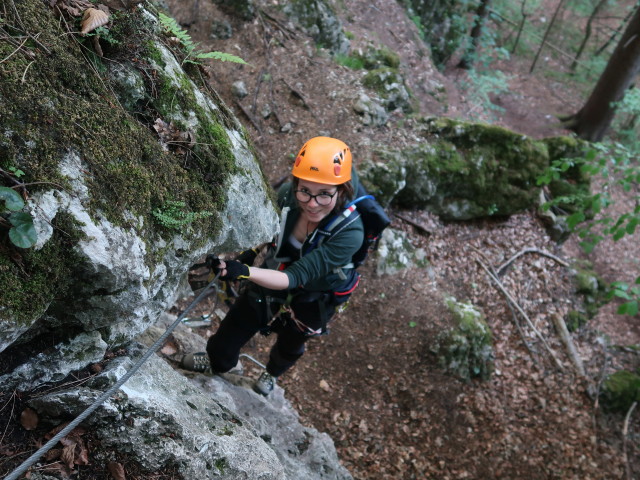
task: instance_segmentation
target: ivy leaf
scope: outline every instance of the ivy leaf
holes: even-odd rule
[[[11,211],[18,211],[24,208],[25,204],[23,200],[19,194],[14,190],[10,188],[6,187],[0,187],[0,200],[4,200],[7,209]]]
[[[30,214],[23,212],[15,213],[10,216],[9,220],[13,226],[8,233],[12,243],[21,248],[31,248],[37,241],[37,233],[33,225],[33,219]]]

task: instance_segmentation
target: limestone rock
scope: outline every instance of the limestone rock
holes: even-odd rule
[[[316,42],[329,50],[332,54],[344,54],[348,52],[350,46],[350,42],[344,33],[341,22],[329,4],[326,0],[294,0],[286,3],[283,10],[291,19],[300,25]]]

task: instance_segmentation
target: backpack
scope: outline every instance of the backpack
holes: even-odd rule
[[[355,210],[362,220],[364,229],[364,236],[362,244],[357,251],[353,254],[351,263],[340,268],[356,268],[364,263],[370,251],[376,248],[380,236],[384,230],[391,222],[384,210],[372,195],[368,194],[362,184],[358,184],[356,194],[356,198],[347,205],[344,211],[330,220],[324,228],[318,230],[318,238],[312,244],[310,250],[316,248],[321,245],[323,241],[327,241],[333,235],[354,221],[358,216],[352,217],[351,216]]]

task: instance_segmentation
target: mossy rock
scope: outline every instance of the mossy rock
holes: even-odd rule
[[[363,85],[371,89],[385,101],[385,108],[389,111],[400,109],[406,113],[412,112],[414,108],[411,102],[410,94],[405,84],[404,79],[397,68],[382,67],[370,71],[364,76],[362,81]]]
[[[536,205],[539,191],[537,180],[548,164],[548,153],[545,144],[504,128],[484,124],[461,122],[445,118],[427,118],[419,122],[425,142],[397,151],[376,149],[373,155],[374,161],[364,167],[364,181],[375,185],[387,172],[393,172],[393,180],[380,183],[379,189],[390,187],[380,195],[386,203],[391,202],[403,208],[423,208],[435,213],[446,219],[459,220],[490,216],[506,216]]]
[[[640,401],[640,376],[636,373],[625,370],[620,370],[608,376],[603,383],[601,394],[601,404],[605,410],[626,413],[633,403]]]
[[[453,319],[453,324],[452,328],[439,334],[434,349],[441,367],[463,380],[468,381],[473,378],[479,378],[483,380],[490,378],[494,368],[493,363],[494,357],[491,331],[482,312],[469,303],[458,302],[454,297],[449,297],[444,299]]]
[[[403,0],[400,2],[406,6],[408,15],[416,23],[425,42],[430,47],[432,59],[437,68],[443,70],[447,62],[460,46],[470,30],[474,16],[468,14],[473,2],[461,2],[454,0],[440,0],[436,1],[422,0]]]
[[[288,16],[302,27],[315,41],[321,47],[326,48],[333,54],[346,54],[349,50],[350,46],[350,42],[343,30],[342,24],[327,0],[293,0],[285,3],[283,10]]]
[[[172,55],[173,66],[168,63],[153,16],[143,9],[114,12],[108,33],[101,42],[105,57],[95,56],[89,38],[73,39],[48,4],[39,0],[16,2],[3,19],[5,30],[15,23],[21,30],[38,34],[38,42],[26,42],[21,53],[9,42],[0,42],[0,56],[5,59],[0,66],[0,169],[22,169],[31,199],[54,188],[64,193],[73,192],[78,182],[88,192],[84,206],[96,224],[102,219],[144,237],[146,265],[153,271],[163,254],[162,246],[177,233],[158,224],[152,212],[169,201],[183,201],[187,212],[211,212],[196,221],[194,231],[181,232],[194,243],[203,245],[220,231],[222,220],[218,214],[227,203],[226,183],[232,173],[237,173],[227,129],[239,128],[224,104],[211,101],[204,107],[198,85],[205,91],[206,87],[196,70],[189,79]],[[72,254],[81,237],[79,225],[60,211],[52,222],[54,233],[41,249],[16,251],[0,227],[0,321],[7,320],[17,327],[27,325],[45,311],[54,301],[64,303],[71,290],[79,260]],[[172,143],[164,150],[153,127],[157,119],[172,122],[177,129],[194,135],[193,145]],[[62,158],[72,153],[81,159],[80,179],[77,183],[61,170]],[[113,63],[124,67],[116,71],[105,66]],[[165,68],[177,73],[172,77]],[[38,60],[31,64],[31,54]]]
[[[350,56],[356,59],[359,59],[366,70],[374,70],[380,68],[391,68],[397,70],[400,65],[400,58],[398,54],[386,46],[382,46],[377,48],[370,44],[365,50],[356,51],[351,53]]]
[[[244,20],[247,21],[253,20],[256,16],[257,11],[255,3],[253,0],[214,0],[214,3],[220,5],[223,10]]]
[[[577,331],[585,325],[592,316],[587,313],[576,310],[572,310],[566,314],[565,321],[568,331],[573,332]]]
[[[597,297],[599,293],[604,291],[604,284],[597,273],[592,270],[583,269],[579,268],[576,272],[575,279],[575,284],[576,292],[585,295],[589,295],[593,297]]]

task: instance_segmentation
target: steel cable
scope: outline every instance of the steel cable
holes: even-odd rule
[[[217,293],[217,288],[215,284],[219,276],[219,272],[215,277],[200,293],[145,353],[141,359],[120,379],[77,417],[7,476],[3,480],[17,480],[24,473],[43,455],[53,447],[56,443],[70,432],[92,413],[129,379],[160,347],[165,340],[180,323],[186,314],[197,304],[201,301],[212,287]]]

